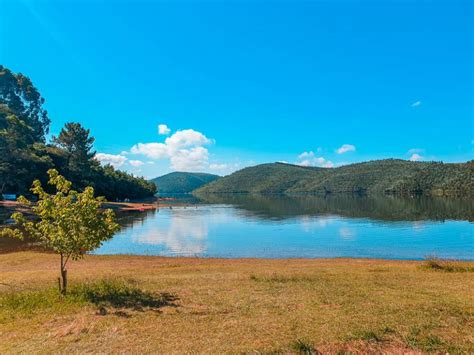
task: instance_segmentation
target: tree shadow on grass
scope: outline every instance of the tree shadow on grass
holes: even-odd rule
[[[105,315],[108,313],[107,308],[121,309],[113,313],[121,317],[130,317],[124,310],[143,311],[160,311],[160,308],[167,307],[179,307],[176,303],[179,299],[176,295],[165,292],[159,293],[155,293],[143,290],[124,281],[118,280],[103,280],[95,283],[76,285],[70,292],[79,296],[86,301],[99,306],[98,314]]]

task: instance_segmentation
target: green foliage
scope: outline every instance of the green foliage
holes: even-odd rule
[[[56,194],[51,195],[44,191],[39,180],[34,181],[31,191],[38,196],[38,203],[32,206],[33,213],[38,216],[39,220],[33,221],[26,219],[22,213],[16,212],[12,216],[19,228],[15,229],[5,229],[2,233],[22,239],[26,237],[39,241],[46,248],[64,256],[67,261],[70,257],[74,260],[81,258],[86,252],[97,248],[117,231],[119,227],[114,221],[115,217],[113,211],[109,209],[102,211],[100,206],[106,199],[94,197],[94,191],[93,187],[87,187],[82,193],[71,189],[71,182],[67,180],[52,168],[48,173],[50,178],[49,184],[56,187]],[[31,205],[31,202],[22,196],[18,201],[26,205]]]
[[[158,193],[188,193],[192,192],[192,191],[220,178],[218,175],[203,173],[177,172],[174,172],[156,178],[151,180],[151,182],[154,182],[158,188]]]
[[[27,237],[40,242],[42,246],[60,255],[61,259],[61,274],[62,284],[60,288],[65,294],[67,286],[67,275],[66,266],[70,258],[74,260],[81,259],[86,252],[96,249],[106,240],[113,236],[119,228],[112,210],[101,210],[101,205],[105,198],[94,198],[94,188],[88,186],[80,193],[71,189],[72,183],[59,174],[56,170],[52,169],[48,171],[49,179],[49,184],[56,188],[56,194],[48,194],[43,188],[39,179],[33,182],[32,192],[38,197],[38,202],[34,205],[23,196],[19,197],[19,202],[26,205],[32,205],[32,211],[39,218],[35,220],[27,219],[22,213],[16,212],[12,216],[18,228],[14,229],[8,228],[1,231],[3,235],[21,239]]]
[[[52,166],[52,162],[45,151],[43,144],[35,142],[33,129],[15,115],[8,107],[0,104],[0,194],[5,191],[22,193],[26,192],[28,187],[36,176],[45,174],[46,170]]]
[[[415,162],[392,159],[353,164],[336,168],[320,168],[304,167],[279,163],[260,165],[243,169],[204,186],[195,192],[200,193],[310,193],[319,194],[342,193],[371,194],[371,193],[394,194],[472,195],[474,189],[474,163],[447,164],[436,162]]]
[[[114,169],[111,165],[104,166],[106,167],[98,166],[94,168],[94,187],[99,195],[103,195],[110,200],[118,198],[119,199],[131,198],[132,199],[139,199],[153,196],[156,192],[156,187],[154,183],[148,181],[142,177],[136,177],[128,173]]]
[[[95,151],[92,150],[95,139],[90,136],[90,130],[86,129],[79,123],[70,122],[65,124],[58,137],[53,137],[53,143],[55,144],[64,151],[67,158],[66,165],[64,170],[68,175],[68,177],[77,181],[90,178],[92,167],[95,162],[93,159],[95,155]]]
[[[71,182],[67,180],[52,168],[48,173],[50,178],[49,184],[55,187],[57,192],[51,195],[45,192],[39,180],[35,180],[31,191],[38,196],[38,204],[31,206],[34,213],[40,219],[36,221],[29,220],[20,212],[14,213],[12,217],[19,228],[15,229],[5,229],[2,233],[22,239],[26,237],[39,241],[46,248],[64,256],[67,261],[70,257],[74,260],[81,258],[87,252],[97,248],[117,231],[119,227],[114,221],[115,217],[113,211],[108,209],[103,211],[100,208],[104,198],[94,198],[94,191],[93,187],[88,187],[81,193],[71,189]],[[26,205],[31,205],[31,202],[22,196],[18,201]]]
[[[20,73],[14,74],[8,69],[0,65],[0,104],[6,105],[16,117],[24,122],[32,131],[31,133],[36,141],[40,142],[44,142],[46,133],[48,133],[50,122],[47,112],[42,106],[44,101],[39,92],[29,78]]]

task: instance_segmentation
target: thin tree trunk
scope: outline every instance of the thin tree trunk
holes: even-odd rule
[[[60,254],[61,258],[61,277],[59,281],[59,287],[61,294],[66,295],[67,291],[67,271],[65,263],[68,261],[63,259],[65,258],[64,257],[63,254]]]
[[[62,294],[65,295],[66,295],[67,291],[67,269],[64,268],[61,272],[62,280]]]

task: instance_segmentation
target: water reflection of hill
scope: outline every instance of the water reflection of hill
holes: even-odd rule
[[[449,219],[454,220],[465,220],[474,221],[474,202],[468,199],[459,199],[428,197],[407,198],[383,196],[369,196],[337,195],[324,197],[307,195],[303,196],[240,194],[211,194],[198,196],[202,203],[219,204],[228,204],[243,210],[253,216],[264,219],[284,219],[307,215],[322,215],[329,214],[357,218],[369,218],[378,220],[389,221],[443,220]]]

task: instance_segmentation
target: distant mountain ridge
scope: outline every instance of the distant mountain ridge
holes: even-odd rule
[[[353,164],[334,168],[305,167],[282,163],[263,164],[243,169],[197,189],[195,193],[313,193],[317,194],[340,193],[353,193],[368,194],[372,193],[401,194],[461,195],[472,195],[474,184],[474,162],[458,163],[424,162],[417,162],[395,159],[387,159]]]
[[[174,172],[149,180],[157,185],[158,193],[189,193],[207,184],[220,178],[220,176],[211,174],[203,173],[181,172]]]

